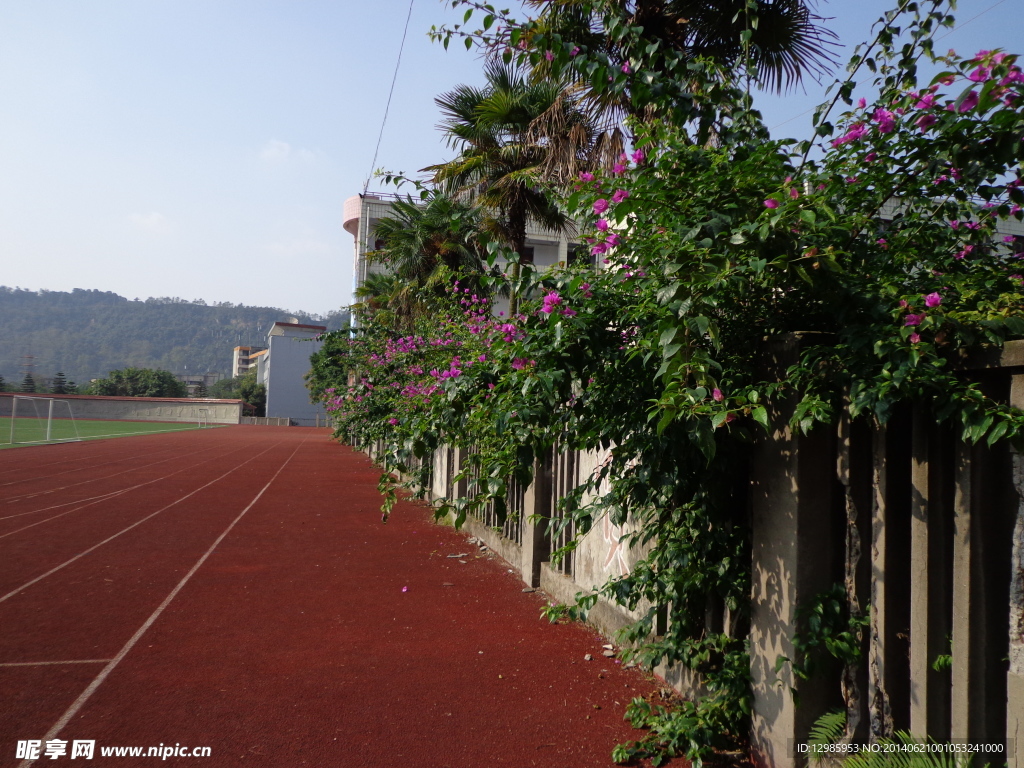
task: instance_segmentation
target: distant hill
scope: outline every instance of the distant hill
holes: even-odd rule
[[[341,311],[322,316],[267,307],[255,307],[222,303],[210,305],[173,298],[152,298],[135,302],[112,292],[76,289],[70,292],[25,290],[0,286],[0,373],[8,385],[22,382],[25,356],[33,356],[33,376],[38,383],[62,370],[68,379],[80,384],[127,366],[165,369],[175,374],[217,372],[230,376],[233,347],[265,345],[267,332],[276,320],[328,326],[331,331],[345,326],[349,314]]]

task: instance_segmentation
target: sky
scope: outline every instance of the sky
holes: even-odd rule
[[[170,296],[326,313],[350,303],[353,238],[341,228],[343,200],[360,192],[369,176],[409,7],[408,0],[68,0],[0,1],[0,284],[34,290],[100,289],[135,298]],[[481,83],[479,58],[455,43],[447,51],[426,37],[431,25],[462,20],[447,2],[416,0],[375,167],[410,173],[453,156],[440,134],[434,97],[460,83]],[[938,41],[937,48],[972,53],[983,48],[1024,49],[1024,0],[959,0],[956,15],[962,26]],[[775,136],[803,137],[809,134],[810,110],[821,101],[825,83],[757,100]],[[832,0],[817,6],[846,46],[836,54],[844,62],[890,0]]]

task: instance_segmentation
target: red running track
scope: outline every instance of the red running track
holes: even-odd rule
[[[0,460],[0,767],[33,765],[17,756],[18,741],[67,741],[66,754],[33,764],[109,765],[312,766],[424,768],[610,766],[613,745],[638,737],[622,719],[625,704],[635,695],[654,691],[653,684],[601,657],[601,638],[580,625],[551,625],[538,617],[543,597],[521,592],[522,582],[498,559],[470,556],[465,565],[446,555],[470,550],[462,534],[432,523],[425,507],[400,501],[387,525],[380,524],[377,473],[364,456],[330,441],[326,429],[237,427],[4,451]],[[100,748],[173,746],[210,747],[210,757],[101,757]],[[95,741],[94,759],[70,762],[74,740]]]

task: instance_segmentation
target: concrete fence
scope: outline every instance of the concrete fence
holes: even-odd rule
[[[181,422],[196,422],[204,416],[208,424],[237,424],[241,423],[243,402],[239,400],[229,400],[202,398],[161,398],[119,397],[84,395],[61,395],[0,393],[0,416],[10,416],[14,397],[29,397],[39,401],[39,407],[44,418],[48,399],[68,400],[74,419]],[[19,403],[19,415],[35,415],[36,411],[23,410],[23,404]]]
[[[779,657],[793,658],[799,610],[838,582],[870,616],[856,688],[860,693],[853,742],[868,743],[901,729],[942,742],[999,745],[1007,752],[981,755],[981,761],[1024,768],[1024,597],[1024,457],[1003,443],[991,448],[965,444],[951,427],[936,425],[933,414],[909,407],[895,413],[884,427],[861,419],[801,434],[790,431],[787,418],[794,404],[777,403],[770,435],[758,443],[751,459],[744,505],[736,519],[750,529],[752,584],[749,641],[754,698],[751,743],[757,765],[788,767],[805,763],[793,751],[819,716],[843,705],[837,665],[807,680],[796,680],[789,664],[776,671]],[[464,527],[521,572],[523,581],[564,602],[630,570],[642,553],[622,543],[629,530],[598,519],[573,552],[556,562],[551,556],[573,536],[571,526],[559,527],[558,501],[594,473],[606,456],[557,449],[534,466],[534,482],[525,489],[509,484],[509,518],[500,525],[492,507]],[[978,379],[992,398],[1024,408],[1024,342],[1011,342],[995,357],[963,361],[964,373]],[[432,499],[464,497],[472,479],[463,449],[443,445],[433,453],[428,491]],[[600,600],[588,618],[608,634],[638,617]],[[796,359],[802,340],[792,336],[773,350],[776,365],[784,367]],[[686,695],[689,679],[677,670],[661,669],[660,673]],[[732,622],[709,615],[709,623],[720,629]],[[382,445],[361,447],[375,457]]]

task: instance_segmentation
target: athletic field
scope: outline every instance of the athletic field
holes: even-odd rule
[[[50,424],[50,441],[73,440],[91,440],[134,435],[143,435],[197,429],[196,422],[163,422],[107,420],[53,419]],[[18,416],[13,433],[10,417],[0,417],[0,448],[46,443],[48,422],[45,417],[26,417]]]
[[[378,472],[363,455],[330,441],[328,429],[232,426],[111,440],[46,445],[0,455],[0,767],[58,765],[361,768],[529,768],[610,768],[613,745],[639,736],[623,720],[624,708],[635,695],[654,692],[654,684],[602,655],[602,638],[580,625],[546,623],[539,618],[543,595],[523,592],[523,583],[504,561],[478,552],[459,532],[434,524],[426,508],[400,500],[387,524],[381,524]]]

